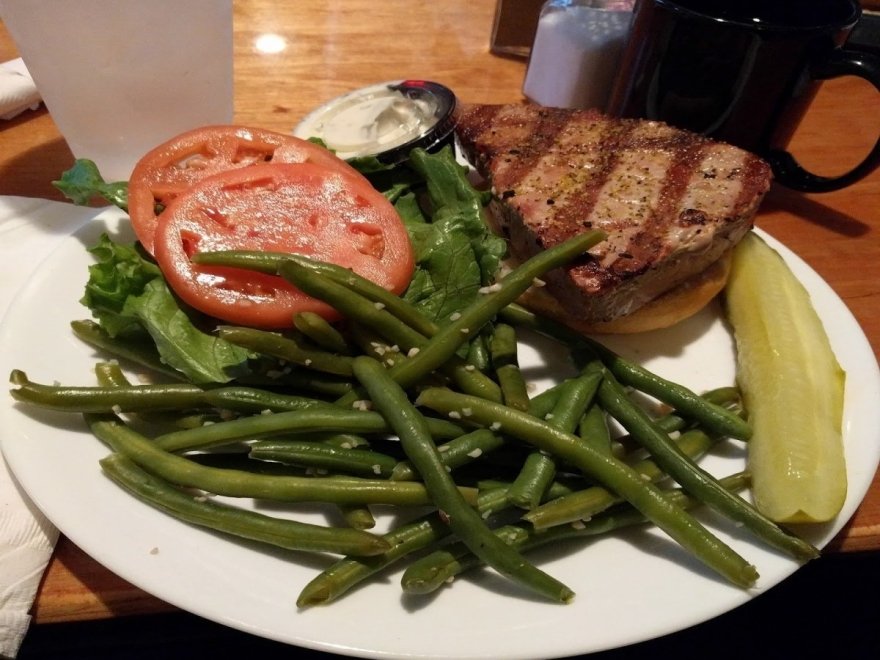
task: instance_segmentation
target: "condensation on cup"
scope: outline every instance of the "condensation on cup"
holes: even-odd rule
[[[542,7],[523,86],[523,93],[531,101],[546,106],[566,108],[592,108],[604,111],[610,94],[620,57],[629,32],[634,0],[550,0]]]
[[[50,113],[75,157],[93,159],[106,180],[127,180],[136,161],[151,148],[181,132],[201,125],[231,123],[233,115],[233,65],[232,0],[0,0],[0,13]]]

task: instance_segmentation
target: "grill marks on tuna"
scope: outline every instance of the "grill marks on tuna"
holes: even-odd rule
[[[563,110],[524,104],[463,106],[458,112],[458,138],[467,158],[491,183],[495,198],[491,209],[502,231],[508,236],[513,254],[522,259],[590,228],[603,229],[609,236],[580,263],[547,279],[550,289],[575,316],[594,321],[611,319],[628,313],[706,268],[745,235],[771,179],[768,165],[745,151],[652,121],[611,119],[595,111]]]

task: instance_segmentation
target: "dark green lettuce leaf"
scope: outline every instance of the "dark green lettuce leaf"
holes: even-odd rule
[[[451,314],[467,305],[477,297],[480,288],[493,281],[507,249],[506,242],[489,231],[483,216],[488,195],[475,189],[467,179],[467,169],[457,162],[449,146],[434,155],[418,148],[411,153],[409,164],[426,182],[428,214],[401,213],[414,246],[417,268],[404,297],[437,322],[444,323]],[[406,203],[413,204],[415,196]]]
[[[129,297],[126,302],[124,311],[139,321],[153,339],[164,363],[186,374],[189,379],[196,383],[215,383],[226,382],[245,373],[249,355],[247,351],[220,338],[201,331],[192,323],[189,317],[180,307],[163,279],[157,277],[149,282],[141,295]]]

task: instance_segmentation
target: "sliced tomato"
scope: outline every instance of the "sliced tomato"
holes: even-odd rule
[[[294,163],[309,162],[356,173],[347,163],[319,145],[288,135],[271,131],[237,126],[207,126],[183,133],[154,148],[136,164],[129,181],[129,213],[136,236],[148,252],[153,253],[153,236],[157,223],[156,206],[167,207],[175,197],[203,178],[220,172],[269,162]]]
[[[405,227],[393,206],[362,177],[308,163],[259,165],[227,171],[207,177],[173,200],[160,216],[155,235],[155,257],[172,289],[190,306],[227,322],[261,328],[290,328],[295,312],[312,311],[332,320],[338,316],[331,308],[290,285],[280,277],[231,268],[210,267],[191,263],[193,253],[234,249],[291,252],[344,266],[397,294],[405,290],[414,269],[413,251]]]

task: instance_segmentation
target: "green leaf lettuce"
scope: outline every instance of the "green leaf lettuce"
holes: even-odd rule
[[[91,310],[93,315],[110,337],[122,337],[127,339],[150,338],[155,344],[164,362],[197,383],[227,382],[246,369],[248,356],[247,351],[200,330],[170,291],[157,266],[142,257],[132,245],[115,243],[106,234],[101,236],[98,243],[89,250],[97,261],[89,267],[89,279],[81,302]]]

